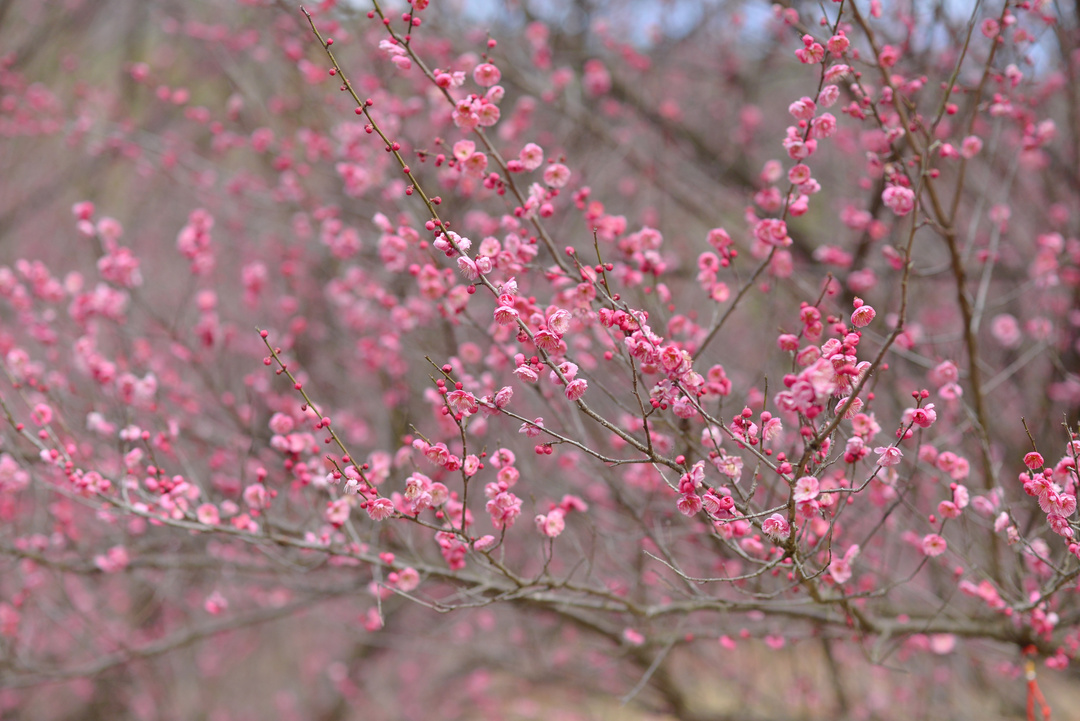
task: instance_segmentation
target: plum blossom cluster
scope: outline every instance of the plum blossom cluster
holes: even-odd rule
[[[1080,488],[1080,476],[1077,471],[1077,459],[1080,454],[1080,442],[1073,440],[1067,446],[1067,454],[1052,468],[1046,467],[1043,456],[1036,451],[1026,454],[1023,461],[1028,470],[1020,476],[1024,492],[1037,499],[1040,510],[1046,515],[1046,520],[1051,530],[1068,542],[1070,552],[1080,557],[1080,546],[1074,540],[1080,527],[1074,517],[1077,509],[1077,493]],[[1017,532],[1010,525],[1011,533]]]
[[[833,398],[843,395],[862,382],[871,365],[870,361],[859,361],[857,354],[862,335],[856,331],[847,332],[842,325],[836,329],[844,334],[839,338],[830,338],[820,345],[800,345],[800,339],[812,340],[821,338],[824,328],[820,311],[814,306],[804,303],[799,315],[804,327],[798,335],[789,333],[780,335],[777,340],[778,348],[792,353],[796,365],[803,368],[798,373],[785,375],[783,381],[786,390],[779,392],[774,400],[782,410],[798,412],[812,420],[822,413]],[[869,324],[876,314],[873,308],[856,299],[856,308],[851,319],[852,325],[858,328]],[[849,399],[845,397],[843,404],[850,415],[856,414],[862,404],[859,398]]]
[[[181,229],[177,236],[176,244],[179,251],[191,264],[190,269],[193,275],[207,275],[213,270],[215,262],[215,254],[212,242],[211,231],[214,225],[214,217],[204,209],[199,208],[191,212],[188,224]]]

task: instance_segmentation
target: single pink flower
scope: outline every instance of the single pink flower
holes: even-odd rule
[[[803,476],[796,481],[795,487],[794,498],[797,503],[813,500],[819,496],[819,482],[817,478],[813,476]]]
[[[695,493],[685,493],[678,498],[677,507],[681,513],[687,516],[692,516],[698,513],[702,507],[702,498]]]
[[[566,388],[565,394],[567,398],[572,401],[576,401],[583,397],[587,389],[587,382],[583,379],[575,379],[568,384]]]
[[[892,446],[888,447],[878,447],[873,450],[880,455],[876,464],[883,467],[888,467],[897,465],[901,462],[903,454],[898,447]]]
[[[528,143],[522,149],[519,154],[519,159],[521,163],[523,170],[528,171],[535,170],[543,164],[544,155],[543,150],[540,146],[534,143]]]
[[[389,499],[381,497],[368,502],[366,510],[371,518],[376,521],[382,521],[392,516],[394,512],[394,505]]]
[[[932,533],[924,536],[921,542],[921,547],[924,554],[931,557],[935,557],[944,553],[947,548],[947,543],[944,538],[937,534]]]
[[[545,515],[537,515],[535,518],[536,525],[540,533],[550,538],[554,538],[560,535],[565,528],[565,512],[557,507]]]
[[[862,305],[854,310],[851,316],[851,324],[857,328],[862,328],[870,324],[874,319],[876,315],[874,308],[868,305]]]
[[[843,557],[834,557],[829,567],[829,571],[830,575],[837,584],[842,584],[848,581],[852,574],[851,564],[860,551],[860,547],[856,544],[849,547]]]
[[[501,73],[496,66],[490,63],[483,63],[475,67],[473,74],[474,81],[479,85],[483,87],[490,87],[498,83],[501,78]]]
[[[892,185],[883,190],[882,199],[886,206],[890,208],[896,215],[901,216],[909,214],[915,208],[915,193],[910,189],[902,186]]]
[[[790,532],[790,526],[786,518],[779,513],[774,513],[762,523],[762,529],[765,534],[771,537],[775,540],[781,540],[788,536]]]
[[[568,167],[560,163],[556,163],[548,166],[543,173],[544,182],[550,187],[555,188],[563,188],[569,181],[571,173]]]

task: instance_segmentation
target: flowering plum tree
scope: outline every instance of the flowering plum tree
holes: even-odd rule
[[[1049,2],[935,3],[520,3],[471,15],[440,3],[191,2],[12,0],[0,4],[0,132],[5,168],[0,214],[0,560],[0,709],[32,718],[432,718],[587,718],[611,700],[675,718],[1047,718],[1080,647],[1080,475],[1080,21],[1077,8]]]

